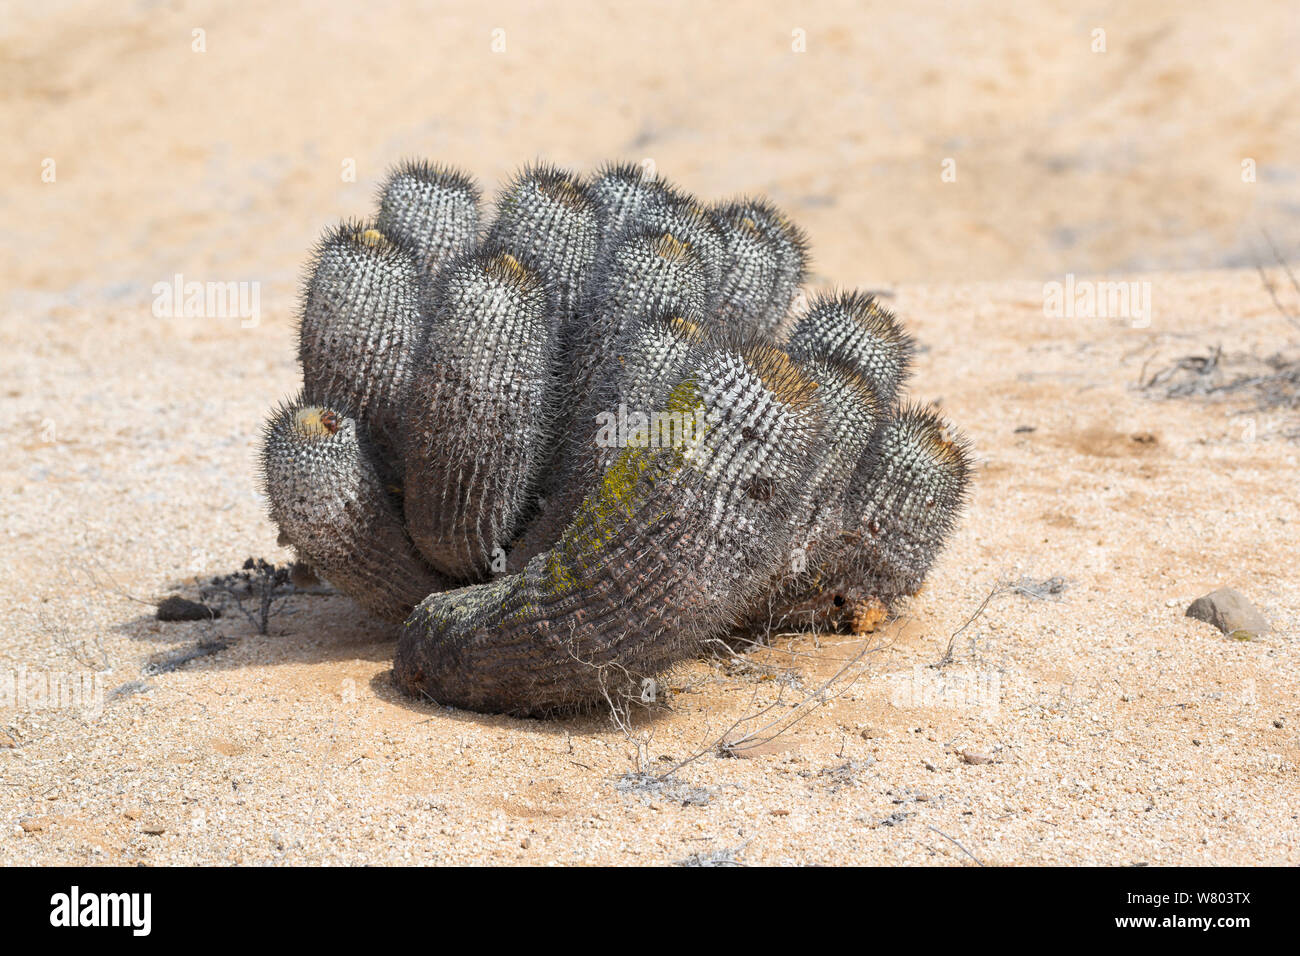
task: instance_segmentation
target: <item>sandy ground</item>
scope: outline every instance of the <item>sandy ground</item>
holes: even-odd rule
[[[1135,386],[1150,370],[1214,346],[1263,356],[1300,346],[1249,265],[1263,225],[1288,255],[1300,248],[1296,89],[1296,20],[1283,5],[1207,4],[1182,20],[1158,2],[1141,14],[1054,4],[1013,15],[971,3],[923,24],[913,8],[820,5],[814,14],[643,5],[581,18],[520,4],[479,13],[388,7],[230,14],[202,5],[140,5],[128,15],[78,5],[7,11],[0,36],[0,295],[0,675],[96,675],[89,697],[60,708],[0,699],[0,861],[7,863],[608,863],[1297,864],[1300,665],[1296,417],[1246,404],[1159,399]],[[254,480],[257,437],[266,407],[295,388],[294,285],[307,246],[330,220],[363,212],[386,163],[414,153],[462,164],[491,185],[518,161],[539,155],[585,167],[605,157],[647,158],[703,195],[764,190],[798,217],[814,241],[817,283],[885,288],[922,343],[912,394],[939,402],[971,437],[980,461],[970,510],[926,589],[896,622],[865,638],[790,638],[736,661],[696,662],[673,676],[666,707],[621,729],[602,716],[548,722],[488,717],[408,701],[389,686],[390,636],[341,597],[295,596],[262,636],[237,615],[209,624],[155,622],[150,605],[183,580],[234,570],[250,555],[283,561]],[[1152,320],[1045,317],[1043,284],[1072,270],[1150,282]],[[152,315],[150,287],[178,272],[199,281],[260,281],[260,322]],[[1277,630],[1241,643],[1182,616],[1190,600],[1222,584],[1245,591]],[[218,637],[230,646],[162,674],[151,662]],[[1067,586],[1050,601],[999,588],[1006,582],[1057,577]],[[749,730],[762,745],[721,757],[715,742]],[[1283,305],[1300,312],[1300,299],[1276,270]],[[1107,28],[1108,52],[1088,51],[1093,26]],[[1241,182],[1241,157],[1258,159],[1258,182]],[[807,30],[808,53],[789,50],[794,28]],[[191,52],[193,27],[206,28],[207,53]],[[957,182],[939,179],[947,156],[957,157]],[[489,50],[496,26],[506,30],[506,53]],[[45,157],[56,159],[56,181],[40,182]]]

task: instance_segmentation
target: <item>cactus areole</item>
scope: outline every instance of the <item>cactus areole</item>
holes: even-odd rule
[[[709,206],[631,165],[606,165],[587,178],[547,165],[528,166],[503,188],[490,215],[480,223],[480,191],[469,175],[421,161],[398,166],[382,186],[377,217],[330,230],[315,250],[304,288],[299,336],[303,391],[275,408],[265,429],[262,471],[272,519],[299,556],[369,613],[400,625],[393,676],[402,691],[438,704],[523,715],[576,710],[632,693],[720,636],[811,629],[854,632],[917,592],[960,515],[971,471],[966,442],[930,410],[900,401],[914,347],[894,316],[870,296],[854,292],[803,297],[808,248],[801,230],[766,200],[747,198]]]

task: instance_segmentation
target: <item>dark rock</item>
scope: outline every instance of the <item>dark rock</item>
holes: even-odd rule
[[[1186,610],[1185,616],[1211,624],[1229,636],[1241,640],[1250,640],[1273,629],[1271,625],[1245,596],[1232,588],[1221,588],[1195,600]]]
[[[183,621],[208,620],[220,617],[220,611],[201,603],[192,601],[173,595],[162,601],[157,607],[156,616],[159,621]]]

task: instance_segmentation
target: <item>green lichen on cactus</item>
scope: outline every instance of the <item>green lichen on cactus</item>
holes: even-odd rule
[[[447,168],[408,162],[385,181],[375,224],[346,224],[326,235],[310,268],[299,335],[305,394],[272,414],[263,454],[266,493],[283,538],[371,614],[404,622],[393,663],[396,685],[415,696],[479,710],[539,715],[633,693],[715,637],[796,628],[862,629],[919,589],[951,531],[966,497],[971,465],[967,445],[932,412],[897,402],[915,347],[894,316],[868,295],[819,295],[798,315],[790,314],[807,272],[807,241],[790,219],[765,200],[743,199],[709,207],[633,164],[607,165],[586,181],[553,166],[529,166],[503,188],[480,240],[477,189],[470,178]]]
[[[687,448],[627,448],[616,458],[551,551],[535,557],[520,574],[480,587],[469,600],[474,612],[467,615],[465,593],[433,594],[413,615],[398,644],[394,668],[399,684],[438,701],[476,709],[528,712],[549,711],[638,691],[644,681],[699,650],[702,641],[729,626],[782,558],[777,546],[781,530],[801,498],[820,427],[811,398],[814,386],[776,350],[759,347],[743,352],[715,348],[674,391],[675,411],[693,416],[697,403],[707,424],[698,441]]]

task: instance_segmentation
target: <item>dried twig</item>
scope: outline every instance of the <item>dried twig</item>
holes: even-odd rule
[[[951,634],[950,639],[944,654],[940,660],[931,666],[936,667],[941,667],[953,662],[953,651],[957,637],[982,614],[992,599],[1011,590],[1008,586],[999,584],[987,594],[981,603],[966,621],[955,631]]]
[[[261,558],[245,560],[242,570],[219,578],[215,577],[200,585],[200,592],[205,597],[220,595],[230,599],[261,636],[268,633],[269,621],[285,598],[297,592],[290,580],[290,567],[275,565]],[[255,610],[250,610],[244,603],[249,596],[256,600]]]
[[[1300,282],[1288,263],[1282,255],[1267,230],[1261,227],[1261,231],[1273,255],[1275,262],[1283,269],[1296,293],[1300,297]],[[1276,290],[1271,282],[1267,277],[1260,262],[1256,259],[1256,266],[1261,278],[1277,309],[1289,323],[1300,329],[1300,320],[1281,304],[1276,294]]]
[[[943,837],[951,842],[976,863],[980,867],[986,866],[957,840],[940,830],[932,826],[927,824],[927,828]]]

